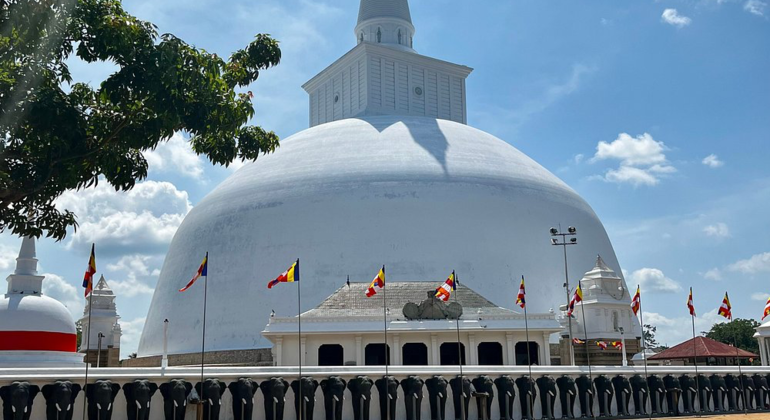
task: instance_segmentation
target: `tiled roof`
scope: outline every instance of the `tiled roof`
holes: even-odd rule
[[[387,307],[392,317],[401,317],[403,308],[406,303],[411,302],[418,304],[427,298],[427,291],[434,293],[439,284],[435,282],[386,282],[386,291],[380,291],[373,297],[366,297],[365,293],[370,283],[357,283],[351,282],[349,287],[344,285],[337,290],[315,308],[302,314],[303,318],[314,317],[345,316],[352,313],[358,316],[379,316],[383,314],[383,298],[386,299]],[[516,315],[515,311],[499,307],[471,289],[461,284],[453,293],[450,301],[456,301],[463,306],[463,318],[473,315]]]
[[[758,358],[759,356],[755,354],[741,349],[737,349],[737,354],[735,347],[725,344],[703,336],[699,336],[689,340],[663,351],[649,358],[648,360],[656,360],[683,359],[692,358],[695,353],[699,358],[704,357],[725,357]],[[695,349],[692,341],[695,340]]]

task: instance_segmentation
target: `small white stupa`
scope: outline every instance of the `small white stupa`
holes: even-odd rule
[[[43,295],[41,291],[44,276],[38,275],[35,242],[35,238],[27,237],[23,239],[15,270],[7,279],[8,283],[7,293],[0,296],[0,367],[21,366],[27,367],[76,366],[83,366],[83,356],[77,353],[77,335],[74,321],[70,313],[64,305],[55,299]]]

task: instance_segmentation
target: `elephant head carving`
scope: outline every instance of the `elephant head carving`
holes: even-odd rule
[[[182,379],[173,379],[160,385],[159,388],[164,401],[164,418],[167,420],[184,420],[187,403],[187,399],[192,391],[192,384]]]
[[[513,410],[514,401],[516,393],[515,392],[515,381],[508,375],[502,375],[494,380],[498,393],[498,402],[501,420],[512,420],[514,411]]]
[[[559,393],[562,413],[562,418],[574,418],[574,405],[577,395],[574,378],[567,375],[563,375],[555,380],[559,389]]]
[[[204,419],[208,419],[215,420],[219,419],[221,408],[221,399],[226,389],[225,383],[215,378],[205,379],[203,383],[198,382],[195,386],[196,391],[200,397],[203,404],[203,413]]]
[[[98,380],[91,384],[87,384],[85,390],[87,401],[88,416],[89,420],[110,420],[112,415],[114,400],[120,390],[120,385],[109,380]]]
[[[707,376],[703,374],[698,374],[697,377],[698,399],[700,406],[700,411],[709,411],[712,392],[711,382]]]
[[[600,375],[594,379],[594,384],[596,389],[599,407],[600,417],[605,417],[611,414],[610,409],[614,393],[611,382],[606,375]]]
[[[427,389],[428,389],[429,399],[431,414],[431,420],[445,420],[445,406],[446,406],[448,382],[443,376],[436,375],[424,381]]]
[[[54,384],[44,385],[41,391],[46,401],[46,420],[72,420],[74,409],[74,404],[78,394],[81,390],[81,386],[70,381],[66,380],[57,380]]]
[[[342,412],[344,401],[344,393],[347,383],[345,380],[338,376],[330,376],[329,378],[322,380],[320,384],[324,397],[324,403],[326,418],[325,420],[341,420]]]
[[[739,408],[739,403],[742,399],[742,389],[741,382],[739,377],[731,374],[726,374],[724,377],[724,381],[727,389],[726,393],[728,401],[729,411],[737,411]]]
[[[354,420],[369,420],[370,414],[371,392],[374,382],[368,376],[357,376],[357,377],[349,381],[347,387],[351,393],[354,418]]]
[[[291,382],[291,387],[294,393],[295,397],[294,401],[295,411],[297,415],[297,420],[313,420],[313,416],[315,400],[315,395],[316,391],[319,386],[319,383],[311,377],[303,377],[299,380],[295,380]],[[304,412],[304,416],[301,415],[300,408],[300,403],[303,404],[302,412]]]
[[[577,387],[582,417],[593,417],[593,406],[594,394],[593,385],[590,378],[585,375],[580,375],[575,381]]]
[[[646,408],[649,391],[646,379],[640,375],[636,374],[631,377],[630,380],[635,410],[635,415],[646,415]]]
[[[32,385],[28,382],[22,381],[15,381],[7,386],[0,387],[0,397],[3,403],[3,420],[29,420],[31,415],[32,407],[35,396],[39,393],[40,389],[37,385]]]
[[[655,375],[650,375],[647,379],[648,388],[650,393],[651,405],[653,414],[662,414],[663,403],[663,399],[666,393],[666,391],[662,380],[659,376]]]
[[[549,375],[544,375],[536,380],[540,395],[542,415],[542,419],[554,419],[554,407],[557,395],[556,382],[554,378]]]
[[[384,376],[384,377],[375,381],[375,385],[378,391],[380,404],[381,419],[394,420],[396,419],[396,403],[398,396],[398,381],[392,376]]]
[[[628,407],[632,392],[632,389],[629,381],[627,377],[623,375],[618,375],[612,378],[612,384],[615,390],[616,403],[618,415],[627,416],[629,415],[628,411]]]
[[[476,396],[477,408],[480,418],[489,420],[491,415],[491,410],[494,397],[494,382],[488,375],[482,375],[473,379],[472,383],[476,391]]]
[[[697,386],[695,378],[692,377],[686,374],[684,374],[678,377],[681,388],[683,405],[683,413],[690,413],[695,412],[695,400],[694,398],[697,393]]]
[[[271,379],[261,382],[259,387],[263,394],[264,398],[264,407],[266,420],[283,420],[285,404],[285,396],[290,384],[281,377],[273,377]]]
[[[475,390],[470,379],[465,376],[459,376],[452,378],[449,382],[452,390],[455,416],[456,419],[461,420],[468,420],[468,407],[470,399]]]
[[[666,397],[668,408],[668,415],[679,415],[679,399],[681,391],[681,385],[677,377],[669,374],[663,378],[664,385],[666,389]]]
[[[421,416],[421,405],[423,397],[423,389],[424,381],[418,376],[411,375],[401,381],[400,384],[403,391],[406,416],[406,420],[420,420]]]
[[[530,377],[525,375],[516,379],[515,382],[519,391],[520,404],[522,413],[522,419],[534,419],[534,414],[535,400],[537,397],[537,388],[534,380]]]
[[[129,419],[145,420],[149,420],[150,416],[151,400],[158,388],[157,384],[151,382],[145,379],[138,379],[123,385],[123,391],[126,401],[126,410]]]
[[[754,403],[754,393],[756,389],[753,378],[745,373],[740,376],[741,387],[743,391],[742,394],[743,401],[745,408],[751,410],[755,408]]]
[[[229,389],[232,398],[233,420],[251,420],[253,415],[254,401],[254,395],[259,387],[258,383],[249,378],[243,377],[235,381],[228,384],[227,388]]]
[[[754,374],[752,377],[755,387],[755,401],[757,409],[766,409],[768,406],[767,402],[768,392],[769,391],[767,379],[762,375],[758,374]]]
[[[717,374],[712,374],[709,378],[710,383],[713,396],[714,406],[714,411],[724,411],[724,400],[728,393],[728,391],[726,383],[725,378]]]

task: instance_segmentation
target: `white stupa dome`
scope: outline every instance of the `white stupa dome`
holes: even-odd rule
[[[58,301],[42,294],[41,287],[44,276],[37,275],[37,260],[35,254],[35,242],[33,238],[24,238],[17,262],[16,270],[8,278],[8,289],[6,294],[0,296],[0,366],[63,366],[82,365],[82,356],[76,353],[77,336],[74,322],[70,313],[64,305]]]
[[[602,254],[607,265],[621,272],[605,229],[588,204],[553,174],[507,143],[487,133],[460,123],[425,117],[371,116],[345,119],[312,127],[283,140],[279,150],[241,168],[210,193],[188,214],[175,235],[165,259],[139,345],[140,356],[161,354],[164,318],[170,321],[168,345],[170,354],[200,351],[203,288],[202,280],[184,294],[177,291],[193,276],[205,253],[209,252],[207,350],[247,349],[271,346],[259,333],[274,308],[281,316],[296,313],[296,285],[283,284],[269,291],[265,285],[300,257],[303,310],[311,309],[344,283],[348,274],[352,281],[370,281],[383,263],[390,281],[435,280],[437,285],[456,269],[459,280],[499,305],[513,309],[519,276],[526,275],[529,312],[545,312],[566,302],[562,249],[551,245],[548,229],[559,224],[577,226],[579,244],[569,248],[570,277],[576,281],[593,264],[595,255]]]

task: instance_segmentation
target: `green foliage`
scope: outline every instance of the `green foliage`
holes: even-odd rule
[[[645,324],[643,327],[643,331],[645,346],[645,348],[652,349],[657,349],[660,345],[655,338],[655,334],[658,328],[649,324]]]
[[[739,348],[759,355],[759,346],[757,340],[752,336],[756,333],[755,329],[761,324],[752,319],[744,319],[736,318],[731,322],[714,324],[711,329],[706,335],[707,337],[726,344],[733,345],[737,344]]]
[[[235,93],[257,79],[260,71],[280,63],[281,53],[277,42],[267,35],[258,35],[245,49],[235,51],[228,61],[190,45],[170,34],[158,35],[153,24],[139,20],[125,12],[119,0],[1,0],[0,8],[0,232],[9,230],[18,235],[49,236],[59,240],[65,237],[67,228],[77,226],[75,215],[65,209],[57,209],[53,202],[65,191],[91,187],[102,179],[118,190],[128,190],[147,175],[147,162],[142,154],[179,131],[190,133],[193,150],[216,164],[229,165],[234,159],[253,160],[262,154],[273,152],[278,145],[278,136],[259,127],[245,125],[254,114],[250,93]],[[96,88],[83,83],[73,83],[66,61],[73,54],[88,63],[103,61],[114,63],[118,69]]]

